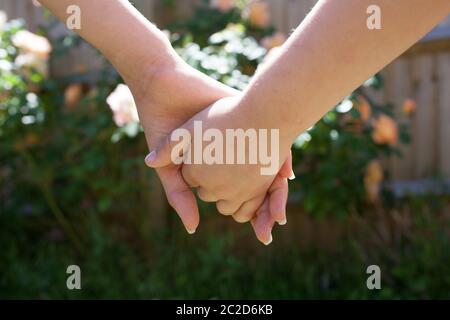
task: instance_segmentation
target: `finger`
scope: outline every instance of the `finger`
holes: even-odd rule
[[[197,181],[193,176],[192,173],[191,166],[182,165],[181,169],[181,173],[184,180],[191,188],[196,188],[200,186],[200,185]]]
[[[274,225],[275,221],[273,219],[270,214],[269,207],[269,201],[267,196],[262,206],[258,210],[256,217],[251,220],[251,224],[254,230],[256,236],[259,241],[268,246],[273,240],[272,233],[272,229]]]
[[[262,204],[264,201],[265,195],[250,200],[245,202],[233,215],[233,219],[237,222],[240,223],[244,223],[249,221],[255,216],[258,209]]]
[[[276,176],[269,190],[269,207],[270,213],[273,219],[281,225],[285,225],[287,223],[286,212],[286,208],[288,197],[288,192],[289,192],[287,179]]]
[[[183,179],[179,167],[175,166],[170,166],[162,168],[156,170],[159,176],[166,194],[170,206],[177,212],[189,234],[194,234],[199,224],[199,220],[200,220],[198,208],[195,196]]]
[[[295,175],[293,171],[292,164],[292,152],[290,152],[289,156],[283,164],[279,171],[278,175],[279,175],[284,178],[288,178],[289,180],[293,180],[295,179]]]
[[[242,204],[242,203],[225,200],[220,200],[218,201],[217,201],[216,205],[218,212],[222,214],[227,216],[231,215],[239,209]]]
[[[197,194],[198,198],[205,202],[217,202],[219,199],[214,195],[210,192],[208,192],[205,188],[199,187],[197,190]]]

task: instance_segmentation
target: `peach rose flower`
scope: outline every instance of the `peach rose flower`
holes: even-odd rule
[[[381,183],[383,180],[383,170],[381,165],[378,160],[372,160],[368,165],[365,170],[364,183],[365,189],[367,196],[368,200],[372,203],[378,202],[379,196]]]
[[[386,115],[381,115],[375,120],[374,125],[374,130],[372,135],[372,139],[379,144],[384,144],[395,145],[398,141],[398,127],[395,121],[390,117]]]
[[[20,49],[21,53],[26,54],[33,54],[39,58],[43,59],[47,59],[52,49],[50,44],[47,38],[37,35],[25,30],[23,30],[18,32],[13,36],[12,41],[15,46]]]
[[[270,13],[268,3],[264,1],[260,0],[252,0],[244,12],[244,17],[248,19],[252,25],[257,27],[262,28],[268,27],[270,20]]]
[[[69,110],[75,108],[80,102],[83,95],[83,88],[82,84],[76,83],[77,84],[72,84],[65,89],[64,94],[64,101]]]
[[[360,114],[361,118],[362,122],[366,122],[370,119],[371,115],[371,107],[367,100],[363,97],[360,97],[357,103],[356,107]]]
[[[44,37],[32,33],[28,31],[23,30],[16,33],[12,38],[12,42],[19,50],[19,54],[16,58],[15,63],[18,68],[20,68],[26,77],[30,77],[30,70],[34,69],[45,76],[48,76],[48,59],[52,49],[48,40]]]
[[[416,101],[410,98],[409,98],[405,100],[403,104],[403,112],[407,114],[410,114],[415,112],[417,105],[416,106]]]
[[[274,48],[279,47],[283,45],[287,38],[285,34],[281,32],[278,32],[270,36],[265,37],[261,40],[261,44],[268,50],[270,50]]]

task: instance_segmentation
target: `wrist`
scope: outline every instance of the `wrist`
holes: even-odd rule
[[[253,103],[249,103],[244,94],[239,96],[236,108],[237,112],[235,113],[240,114],[243,123],[247,122],[247,128],[251,127],[257,129],[267,129],[269,132],[272,128],[278,131],[280,149],[289,149],[299,134],[298,131],[298,127],[291,122],[293,118],[282,114],[284,112],[278,108],[271,108],[271,106],[266,106],[262,104],[257,105]]]
[[[180,59],[166,38],[167,42],[163,41],[160,43],[161,49],[158,53],[148,51],[142,55],[138,57],[138,61],[141,61],[138,69],[133,72],[129,72],[130,69],[124,68],[127,71],[121,72],[122,76],[131,89],[136,99],[139,100],[145,97],[149,91],[150,93],[154,84],[154,83],[166,74],[172,73],[180,63]]]

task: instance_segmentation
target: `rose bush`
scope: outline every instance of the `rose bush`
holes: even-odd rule
[[[48,76],[49,61],[60,58],[60,54],[80,42],[56,40],[52,46],[44,36],[27,32],[22,22],[15,20],[2,23],[0,31],[0,178],[0,213],[15,216],[33,216],[45,218],[49,214],[53,216],[64,233],[78,250],[82,250],[83,244],[79,232],[85,218],[99,213],[148,212],[150,204],[137,201],[140,192],[145,193],[149,188],[149,170],[142,170],[142,156],[146,149],[143,137],[136,138],[139,129],[134,103],[126,87],[117,86],[121,78],[105,63],[105,69],[100,71],[100,76],[94,84],[83,75],[54,79]],[[69,47],[63,49],[60,43],[69,43]],[[112,109],[108,109],[107,99]]]

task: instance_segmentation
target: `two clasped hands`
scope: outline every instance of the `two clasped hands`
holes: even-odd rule
[[[266,245],[272,241],[271,229],[276,221],[281,225],[287,222],[285,209],[288,193],[288,178],[294,177],[291,165],[290,147],[292,140],[279,141],[279,158],[283,162],[273,175],[261,175],[261,164],[207,164],[203,161],[199,164],[174,164],[172,149],[174,142],[169,134],[179,126],[191,132],[192,139],[198,139],[194,130],[194,121],[202,124],[203,130],[214,129],[220,131],[225,138],[225,130],[234,129],[263,129],[266,124],[264,118],[254,114],[244,103],[245,93],[236,92],[204,76],[181,61],[171,53],[168,58],[173,60],[158,73],[158,77],[155,81],[156,90],[150,90],[142,101],[153,101],[148,113],[152,116],[142,115],[150,120],[145,129],[152,150],[146,158],[146,164],[156,169],[164,187],[169,204],[176,210],[190,235],[195,232],[199,224],[199,214],[194,193],[191,189],[195,187],[198,197],[203,201],[216,203],[217,211],[224,215],[230,216],[236,221],[242,223],[251,221],[253,228],[258,239]],[[248,148],[244,150],[233,150],[236,158],[239,152],[245,152],[244,158],[248,158]],[[193,142],[188,152],[195,153]],[[254,141],[246,141],[247,148]],[[211,103],[208,108],[203,107]],[[230,155],[224,154],[224,158]]]
[[[193,69],[178,57],[165,35],[145,18],[126,0],[39,0],[64,22],[67,17],[66,9],[70,5],[79,5],[82,15],[82,27],[77,32],[100,51],[115,66],[133,93],[150,151],[146,159],[146,164],[157,169],[169,202],[179,215],[189,233],[194,233],[199,223],[197,203],[191,188],[195,188],[200,199],[215,203],[219,212],[231,216],[238,222],[251,222],[258,239],[267,245],[272,241],[271,230],[275,223],[286,224],[285,208],[288,191],[287,179],[293,176],[290,153],[290,147],[295,137],[318,121],[324,114],[358,86],[414,44],[450,13],[450,2],[446,0],[356,0],[352,1],[320,0],[310,13],[271,60],[260,67],[248,88],[242,93],[233,90]],[[174,164],[171,155],[171,132],[180,127],[191,130],[194,120],[202,121],[204,129],[213,128],[221,132],[227,129],[279,129],[279,172],[272,175],[261,175],[260,165],[244,165]],[[382,27],[376,30],[367,29],[367,8],[376,4],[381,9]]]

